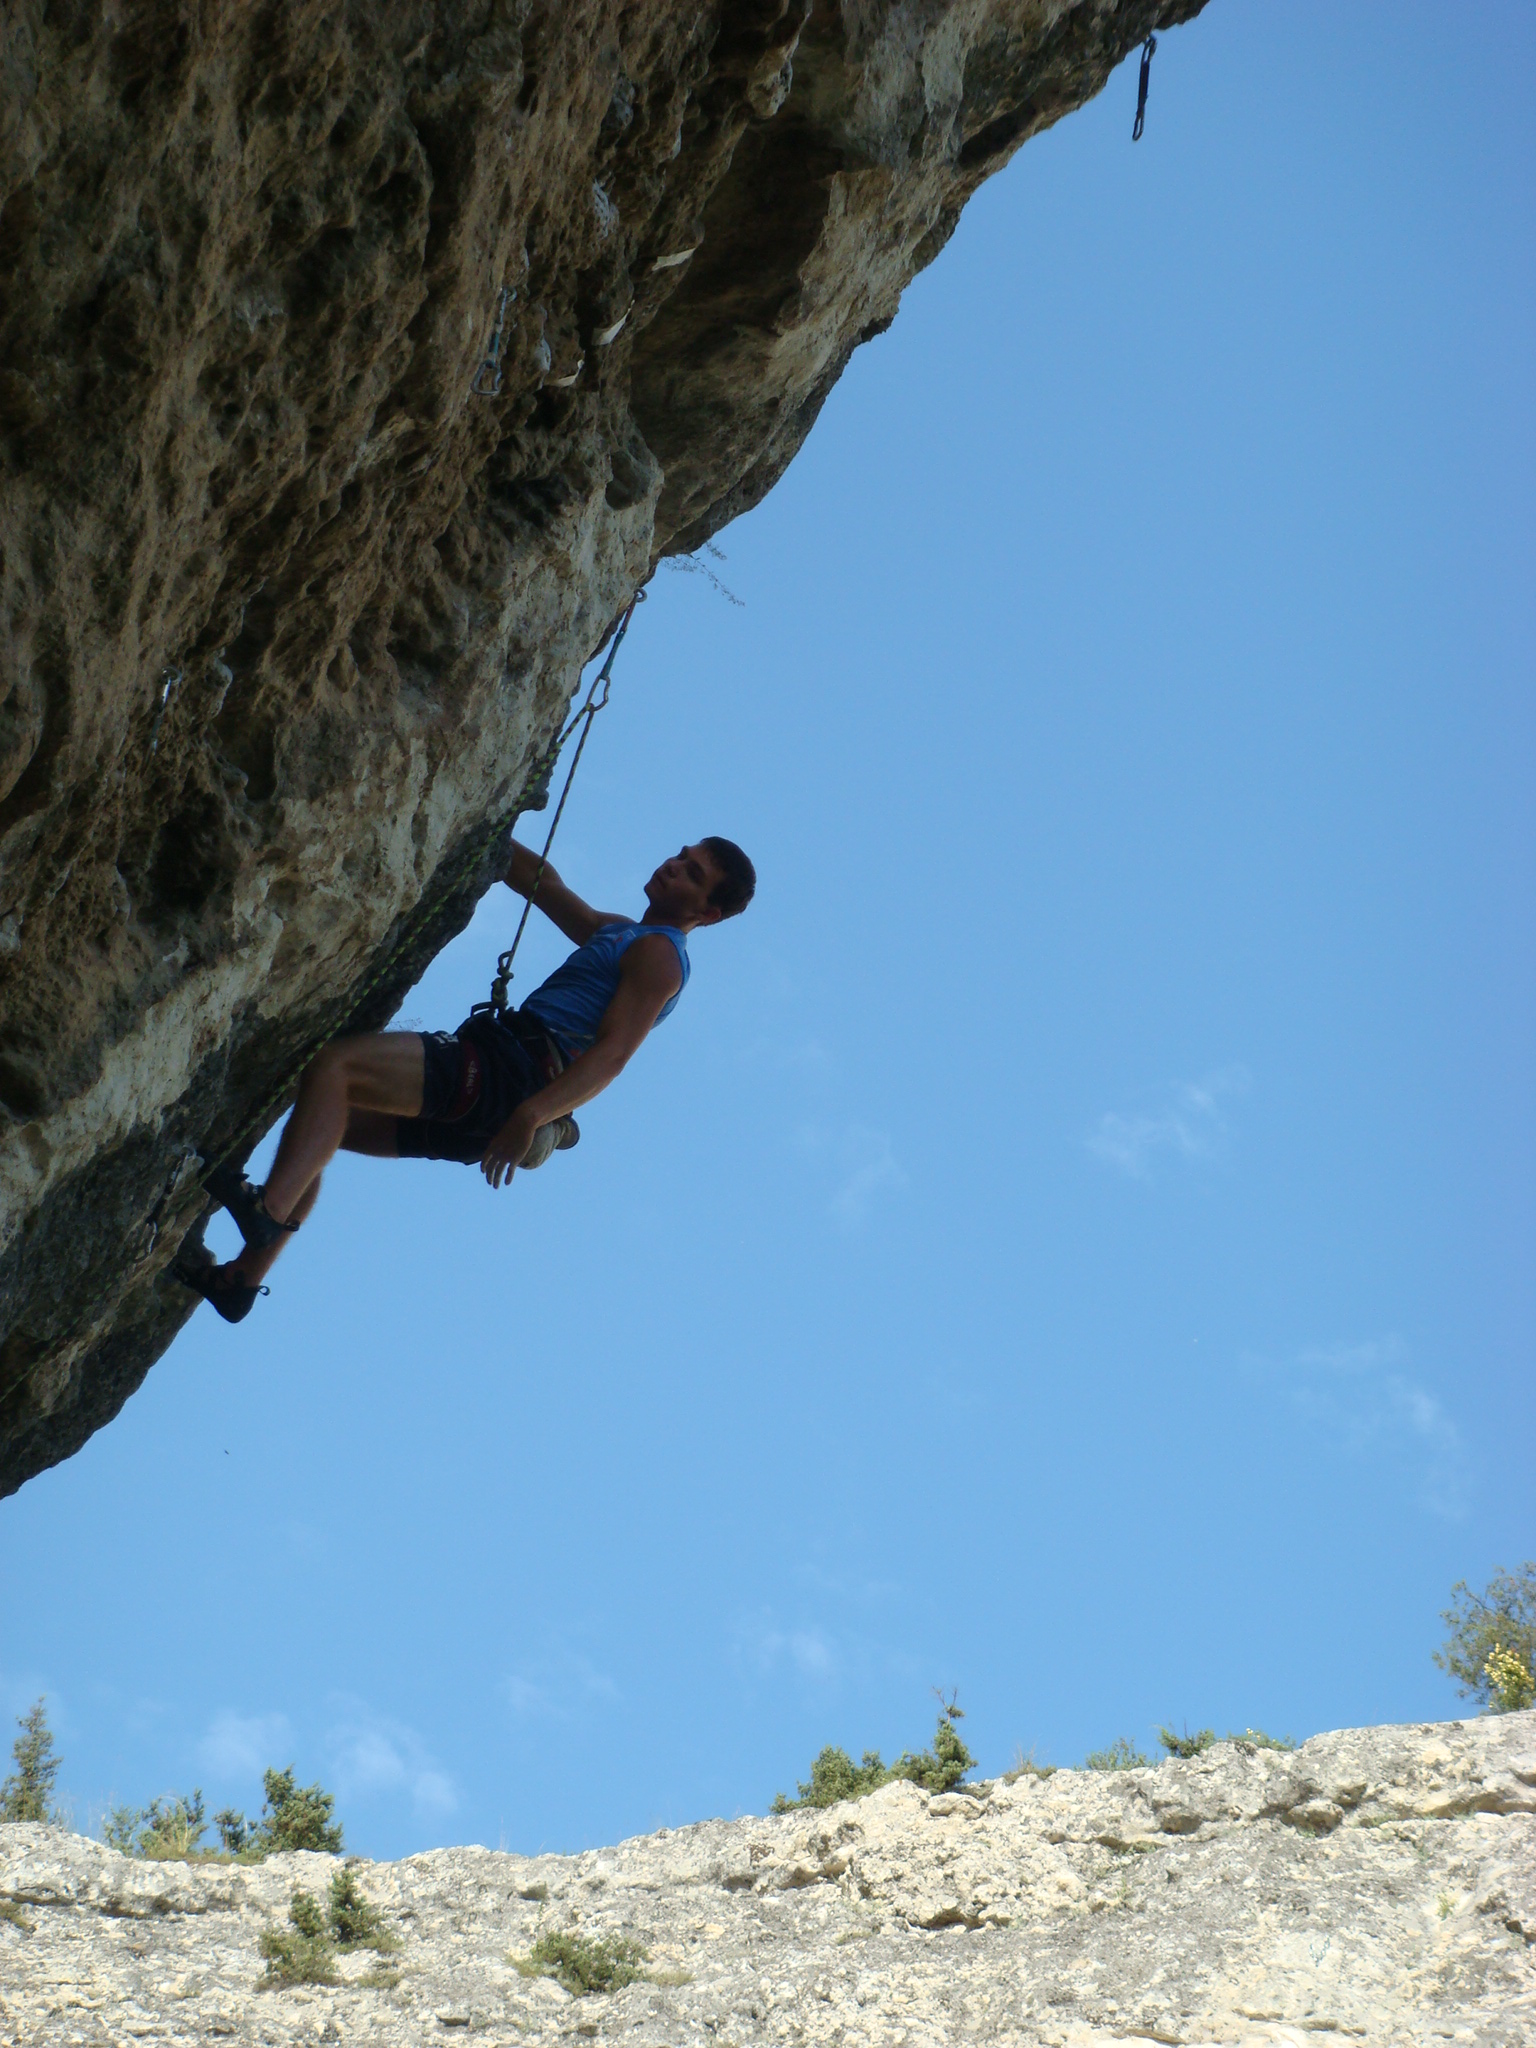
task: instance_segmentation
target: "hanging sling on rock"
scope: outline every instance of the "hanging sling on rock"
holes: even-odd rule
[[[207,1176],[207,1191],[230,1212],[245,1241],[241,1255],[226,1264],[181,1262],[177,1275],[229,1321],[240,1321],[252,1306],[282,1248],[314,1207],[324,1170],[339,1148],[383,1158],[432,1158],[478,1165],[493,1190],[577,1141],[573,1113],[611,1084],[653,1027],[672,1012],[689,977],[688,934],[743,911],[756,888],[752,863],[732,841],[708,836],[660,864],[644,887],[648,906],[639,921],[596,910],[573,892],[545,860],[515,842],[504,880],[576,943],[577,950],[516,1011],[483,1006],[453,1032],[390,1032],[337,1039],[323,1048],[306,1068],[265,1187],[255,1188],[232,1166]]]

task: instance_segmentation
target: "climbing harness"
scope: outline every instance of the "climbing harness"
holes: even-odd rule
[[[1133,142],[1140,140],[1143,134],[1151,61],[1156,48],[1156,34],[1149,34],[1142,48],[1139,77],[1137,106],[1132,136]]]
[[[548,861],[550,851],[595,717],[609,702],[613,663],[638,604],[644,601],[644,589],[637,591],[618,624],[601,669],[593,681],[586,700],[567,725],[548,756],[550,769],[571,733],[580,725],[581,732],[511,946],[500,954],[488,1002],[474,1006],[471,1014],[490,1013],[499,1018],[506,1010],[514,960]]]

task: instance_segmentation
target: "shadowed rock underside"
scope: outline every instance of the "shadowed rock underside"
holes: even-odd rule
[[[194,1306],[165,1266],[205,1214],[194,1152],[242,1155],[285,1105],[304,1054],[341,1025],[378,1026],[498,872],[508,831],[588,657],[663,552],[692,549],[772,487],[858,343],[890,324],[906,281],[941,250],[968,195],[1024,141],[1090,96],[1150,29],[1193,16],[1201,0],[872,0],[860,5],[498,0],[124,0],[114,9],[12,0],[0,29],[0,1488],[67,1456],[119,1409]],[[474,396],[477,367],[496,353],[500,392]]]

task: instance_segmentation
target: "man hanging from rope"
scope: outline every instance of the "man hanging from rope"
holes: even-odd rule
[[[639,921],[596,910],[573,892],[547,862],[515,842],[504,881],[547,915],[578,948],[516,1011],[483,1006],[453,1033],[388,1032],[334,1040],[307,1067],[267,1181],[257,1190],[234,1168],[219,1169],[205,1184],[235,1219],[246,1244],[228,1264],[179,1264],[178,1275],[231,1323],[247,1315],[283,1245],[314,1207],[324,1170],[339,1148],[375,1156],[445,1159],[479,1166],[492,1189],[577,1141],[573,1112],[611,1084],[655,1024],[671,1013],[689,977],[688,933],[742,912],[756,889],[753,865],[733,841],[709,836],[662,863],[644,886],[649,905]]]

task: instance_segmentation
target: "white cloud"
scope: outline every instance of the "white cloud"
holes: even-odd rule
[[[327,1747],[338,1794],[343,1802],[350,1798],[408,1795],[418,1816],[439,1817],[455,1811],[459,1799],[451,1779],[438,1768],[419,1735],[407,1725],[374,1713],[364,1702],[342,1696],[331,1703],[337,1716],[327,1734]]]
[[[809,1157],[826,1162],[839,1177],[828,1203],[828,1212],[842,1227],[853,1228],[865,1221],[878,1196],[901,1192],[910,1184],[887,1134],[861,1125],[849,1125],[835,1135],[815,1125],[802,1125],[796,1132],[797,1148]]]
[[[817,1627],[781,1628],[765,1616],[741,1623],[737,1631],[737,1653],[765,1676],[786,1667],[805,1679],[825,1680],[835,1675],[839,1662],[836,1644],[824,1631]]]
[[[216,1781],[256,1777],[267,1768],[280,1768],[287,1762],[291,1739],[290,1724],[284,1714],[245,1715],[226,1709],[216,1715],[198,1746],[199,1761]]]
[[[1401,1369],[1406,1353],[1400,1338],[1388,1337],[1307,1347],[1297,1353],[1285,1376],[1285,1390],[1294,1408],[1349,1451],[1387,1453],[1410,1471],[1419,1504],[1444,1519],[1459,1520],[1466,1514],[1467,1458],[1461,1433],[1436,1396]]]
[[[56,1736],[60,1733],[63,1720],[59,1697],[49,1689],[38,1674],[16,1676],[8,1672],[0,1672],[0,1715],[7,1726],[14,1719],[21,1719],[40,1698],[44,1701],[49,1724]],[[0,1776],[5,1770],[0,1766]]]
[[[800,1075],[830,1073],[834,1063],[829,1049],[815,1037],[801,1037],[788,1040],[776,1035],[764,1035],[753,1039],[735,1049],[737,1064],[793,1072]]]
[[[893,1579],[873,1578],[849,1571],[829,1572],[818,1562],[808,1561],[796,1566],[796,1577],[817,1594],[860,1604],[887,1604],[902,1597],[903,1583]]]
[[[517,1716],[567,1719],[582,1708],[598,1702],[616,1702],[620,1696],[615,1682],[582,1654],[562,1649],[548,1656],[522,1664],[503,1680],[502,1693]]]
[[[787,1631],[765,1630],[759,1636],[755,1645],[757,1661],[765,1669],[770,1669],[786,1660],[801,1676],[821,1678],[831,1674],[835,1664],[835,1653],[831,1642],[822,1631],[813,1628]]]
[[[447,1814],[457,1809],[458,1797],[451,1780],[439,1771],[428,1769],[420,1772],[413,1787],[413,1801],[419,1814]]]
[[[1172,1083],[1166,1108],[1127,1115],[1105,1111],[1087,1140],[1089,1150],[1130,1177],[1150,1180],[1152,1157],[1162,1151],[1187,1160],[1207,1160],[1220,1156],[1231,1134],[1222,1106],[1226,1098],[1245,1093],[1251,1081],[1247,1069],[1233,1063],[1193,1083]]]
[[[843,1149],[843,1160],[851,1163],[830,1205],[833,1216],[847,1227],[863,1222],[877,1194],[903,1191],[908,1185],[907,1176],[897,1160],[889,1138],[885,1134],[856,1128],[848,1133]]]

